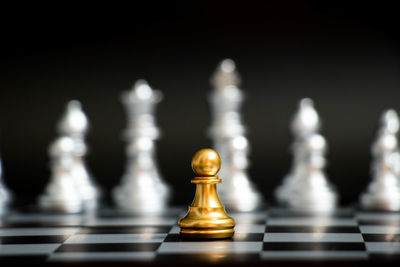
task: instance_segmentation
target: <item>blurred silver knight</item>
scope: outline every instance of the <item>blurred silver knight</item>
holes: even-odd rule
[[[51,177],[50,182],[46,188],[44,193],[39,200],[39,204],[42,208],[64,212],[77,212],[94,210],[97,206],[100,195],[100,190],[94,183],[85,165],[84,158],[87,152],[87,148],[84,139],[86,133],[88,128],[88,120],[82,109],[79,101],[73,100],[68,103],[66,111],[58,125],[58,132],[60,136],[50,145],[49,151],[49,155],[51,159]]]
[[[3,180],[3,175],[2,162],[0,157],[0,216],[6,213],[7,211],[12,198],[12,194],[11,193],[4,183]]]
[[[152,89],[145,80],[138,80],[131,91],[124,92],[121,98],[127,113],[128,121],[128,126],[125,132],[125,138],[128,144],[126,149],[127,159],[126,168],[120,184],[113,191],[113,198],[117,205],[122,209],[129,212],[146,214],[157,213],[162,213],[167,206],[170,196],[170,188],[162,179],[155,157],[155,142],[160,136],[160,131],[155,123],[155,105],[161,101],[162,95],[160,91]]]
[[[275,195],[279,203],[292,209],[310,212],[331,212],[337,207],[337,195],[334,189],[330,184],[324,172],[324,168],[326,164],[325,154],[327,146],[325,138],[318,133],[320,126],[319,116],[314,108],[313,102],[310,98],[305,98],[300,101],[299,108],[292,121],[291,127],[295,138],[292,148],[292,152],[294,157],[291,171],[285,177],[282,185],[277,188]]]
[[[397,114],[394,110],[387,110],[382,114],[380,127],[378,131],[376,140],[373,144],[371,149],[373,160],[371,166],[372,181],[368,186],[366,192],[361,195],[360,200],[361,206],[366,209],[370,209],[390,211],[400,211],[400,180],[399,172],[400,166],[398,140],[397,136],[399,129],[399,118]]]
[[[246,128],[241,121],[240,108],[244,97],[242,92],[238,87],[240,84],[240,77],[236,70],[235,63],[230,59],[225,59],[219,65],[211,80],[214,89],[209,98],[212,114],[212,122],[209,131],[209,135],[213,141],[213,147],[219,154],[223,163],[218,176],[223,179],[223,183],[219,184],[219,195],[222,201],[227,208],[238,211],[250,211],[255,210],[261,207],[263,203],[262,195],[256,190],[255,186],[250,180],[247,171],[249,164],[248,156],[249,152],[249,143],[246,137]]]

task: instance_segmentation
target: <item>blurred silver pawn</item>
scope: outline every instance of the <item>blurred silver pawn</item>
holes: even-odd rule
[[[282,204],[286,204],[290,197],[292,184],[295,177],[298,176],[302,177],[306,175],[308,156],[307,146],[305,145],[306,141],[310,136],[319,131],[320,127],[320,123],[318,114],[314,108],[313,101],[308,98],[304,98],[299,103],[299,107],[292,120],[291,125],[291,130],[295,140],[291,148],[291,151],[293,155],[293,163],[290,172],[284,177],[282,185],[278,187],[275,193],[276,199]]]
[[[291,170],[288,175],[284,178],[282,185],[278,187],[275,192],[275,196],[279,203],[293,209],[309,212],[331,212],[337,207],[337,194],[334,189],[330,184],[324,172],[326,162],[325,155],[327,147],[325,138],[318,134],[320,127],[319,117],[313,105],[313,101],[309,98],[305,98],[300,101],[299,109],[295,115],[291,126],[295,139],[292,149],[294,158]]]
[[[8,209],[8,207],[12,199],[12,195],[8,188],[5,185],[3,181],[3,177],[2,162],[0,157],[0,216],[6,213]]]
[[[84,210],[84,201],[78,189],[76,181],[72,175],[71,170],[74,164],[73,154],[74,146],[74,140],[70,137],[63,136],[56,139],[50,146],[49,151],[49,155],[51,159],[51,176],[49,184],[46,187],[44,194],[39,197],[39,206],[43,209],[52,211],[72,213],[80,212]]]
[[[128,122],[128,126],[125,132],[125,138],[128,144],[126,152],[127,156],[127,162],[125,171],[120,184],[113,191],[113,198],[116,204],[122,209],[129,212],[145,214],[162,213],[167,206],[170,198],[170,188],[162,179],[155,157],[155,141],[160,137],[160,132],[155,123],[154,113],[156,104],[161,101],[162,95],[160,91],[154,90],[143,80],[138,80],[131,91],[124,92],[122,96],[122,101],[127,112]]]
[[[372,209],[388,211],[400,211],[400,187],[399,172],[400,166],[398,140],[396,136],[399,130],[399,119],[397,113],[393,110],[386,110],[381,117],[381,125],[378,131],[376,140],[372,146],[372,154],[373,160],[371,165],[372,181],[368,186],[366,192],[361,195],[360,200],[361,206],[366,209]]]
[[[211,106],[212,118],[211,126],[208,133],[213,141],[213,147],[219,154],[223,163],[219,172],[219,176],[224,182],[218,186],[220,199],[228,209],[245,212],[254,210],[260,208],[263,204],[263,198],[249,178],[247,171],[249,164],[248,156],[249,152],[249,146],[247,138],[245,137],[246,129],[241,120],[240,108],[244,98],[242,91],[238,87],[240,83],[240,78],[237,72],[235,64],[231,59],[225,59],[220,63],[211,79],[214,89],[209,98]]]
[[[72,166],[70,170],[72,176],[75,180],[79,191],[85,203],[85,209],[90,210],[97,208],[101,192],[100,188],[95,184],[86,166],[84,158],[87,153],[87,147],[85,143],[85,136],[89,127],[87,117],[83,110],[80,102],[76,100],[72,100],[67,103],[66,110],[58,125],[58,130],[59,134],[71,137],[74,143],[72,154],[73,162]]]
[[[100,195],[100,191],[93,181],[85,165],[84,158],[87,152],[87,148],[84,140],[88,127],[88,121],[86,116],[82,110],[80,102],[75,100],[68,102],[66,109],[57,127],[60,137],[55,140],[50,146],[49,151],[52,177],[43,196],[40,197],[39,204],[43,209],[55,210],[62,212],[70,212],[91,211],[97,208]]]

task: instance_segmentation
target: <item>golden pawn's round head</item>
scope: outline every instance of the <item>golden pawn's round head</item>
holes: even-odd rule
[[[192,168],[198,177],[216,176],[221,166],[221,160],[217,152],[212,149],[206,148],[205,149],[201,149],[194,154],[192,161]]]

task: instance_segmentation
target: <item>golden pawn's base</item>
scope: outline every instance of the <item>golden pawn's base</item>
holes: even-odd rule
[[[233,236],[235,223],[234,219],[227,215],[225,209],[220,202],[217,193],[216,186],[221,180],[216,177],[197,177],[191,182],[197,184],[197,188],[195,198],[186,216],[179,221],[180,231],[180,235],[185,238],[212,239],[216,239],[229,238]]]
[[[203,212],[205,216],[198,216],[198,211],[194,211],[195,207],[190,207],[188,214],[184,218],[179,221],[179,225],[181,228],[180,233],[181,237],[187,238],[202,239],[218,239],[231,238],[234,233],[234,227],[235,223],[233,219],[226,214],[224,209],[222,206],[221,210],[212,210],[205,208]],[[208,214],[216,214],[225,215],[226,219],[220,218],[216,219],[211,218]]]

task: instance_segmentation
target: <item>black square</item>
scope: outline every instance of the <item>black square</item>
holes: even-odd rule
[[[83,227],[79,230],[78,234],[119,234],[140,233],[168,233],[172,227],[172,226],[167,225],[169,226],[163,225],[165,226],[91,226]]]
[[[214,241],[223,242],[232,242],[233,240],[232,238],[218,239],[209,239],[191,238],[181,238],[180,234],[168,234],[166,238],[165,237],[164,242],[210,242]]]
[[[235,233],[233,237],[234,238],[218,239],[199,239],[181,238],[179,234],[168,234],[164,241],[165,242],[206,242],[215,241],[222,242],[232,242],[236,241],[249,242],[262,242],[264,237],[264,233],[248,233],[250,234],[242,233]]]
[[[400,234],[362,234],[363,238],[365,242],[400,242]]]
[[[0,237],[0,244],[36,244],[57,243],[62,243],[71,235],[53,235],[49,236],[6,236]]]
[[[5,266],[9,266],[6,264],[11,264],[15,265],[20,264],[28,264],[32,266],[32,264],[44,264],[48,256],[46,255],[1,255],[0,258],[0,263]]]

